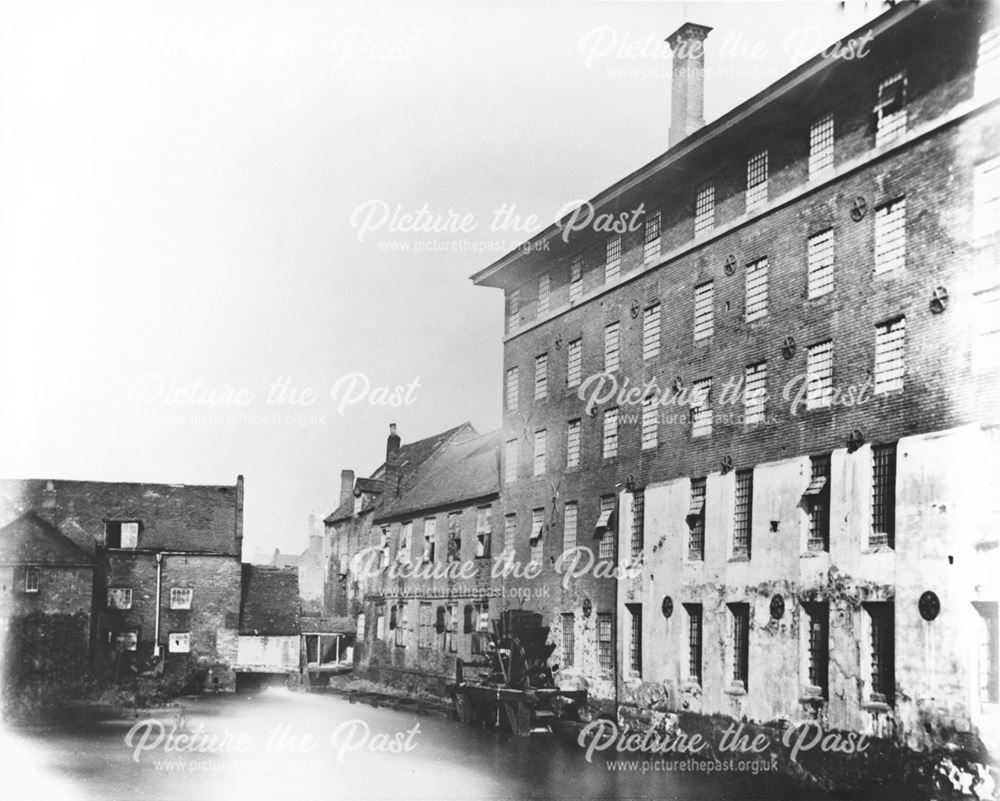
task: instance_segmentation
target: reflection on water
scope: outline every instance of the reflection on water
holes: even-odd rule
[[[99,723],[72,730],[1,735],[6,770],[4,786],[13,790],[10,797],[73,801],[128,799],[324,799],[471,799],[524,798],[601,799],[610,798],[728,799],[773,798],[789,793],[780,780],[743,774],[711,775],[692,773],[610,769],[603,753],[588,764],[580,747],[548,734],[519,739],[500,732],[486,732],[445,719],[356,705],[340,698],[270,689],[254,694],[183,699],[178,709],[150,714],[148,722],[120,721]],[[613,768],[632,758],[623,754]]]

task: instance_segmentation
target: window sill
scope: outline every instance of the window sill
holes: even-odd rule
[[[735,682],[731,684],[724,690],[725,694],[735,696],[747,696],[747,691],[745,687],[742,683]]]
[[[862,709],[869,712],[890,712],[892,708],[887,702],[870,700],[861,704]]]
[[[728,563],[746,563],[750,562],[750,558],[749,554],[735,554],[728,559]]]
[[[702,689],[701,683],[696,679],[690,677],[687,681],[682,683],[680,688],[681,692],[700,692]]]
[[[799,698],[799,703],[806,706],[813,706],[819,707],[827,705],[827,698],[825,697],[821,688],[817,686],[807,686],[803,688],[801,696]]]
[[[829,550],[807,550],[799,554],[801,558],[806,559],[810,559],[819,557],[824,556],[829,556]]]

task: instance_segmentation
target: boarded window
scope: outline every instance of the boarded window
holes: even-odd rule
[[[580,464],[581,436],[581,421],[577,419],[568,421],[567,432],[567,467],[575,467]]]
[[[748,264],[746,268],[745,284],[746,298],[746,317],[747,323],[765,317],[768,312],[768,257],[763,257]]]
[[[874,365],[874,393],[881,393],[899,390],[903,388],[905,369],[905,335],[906,321],[904,316],[876,326],[876,335]]]
[[[108,548],[137,549],[139,530],[140,526],[138,521],[105,521],[105,543]]]
[[[576,501],[564,503],[564,523],[563,530],[564,540],[563,545],[564,551],[577,547],[578,506]]]
[[[747,162],[747,178],[746,205],[748,212],[766,203],[768,198],[768,153],[766,149],[749,158]]]
[[[905,196],[879,207],[875,211],[874,269],[876,274],[886,273],[905,266],[906,254],[906,215]]]
[[[567,350],[567,386],[571,388],[577,386],[581,383],[582,373],[582,340],[579,338],[569,342]]]
[[[695,287],[694,294],[694,337],[695,341],[703,340],[712,336],[714,331],[714,281],[709,281]]]
[[[537,477],[545,474],[546,469],[547,447],[547,433],[546,429],[540,429],[534,432],[533,444],[534,448],[533,459],[533,475]]]
[[[658,302],[644,309],[643,318],[643,335],[642,354],[644,360],[650,360],[660,355],[661,325],[661,307]]]
[[[619,369],[620,327],[617,321],[607,325],[605,328],[605,358],[604,363],[605,371],[609,373],[613,372]]]
[[[826,407],[831,404],[833,393],[832,341],[826,341],[807,347],[807,409],[813,409]]]
[[[711,184],[705,184],[697,190],[695,206],[695,237],[703,235],[712,230],[715,223],[715,187]]]
[[[618,451],[618,408],[605,410],[603,420],[603,434],[602,457],[605,459],[611,459],[617,457]]]
[[[767,378],[767,365],[765,361],[752,365],[748,365],[745,369],[744,418],[747,425],[766,423]]]
[[[37,569],[29,568],[25,570],[24,577],[24,593],[37,593],[39,590],[39,572]]]
[[[807,245],[807,266],[808,298],[813,299],[824,295],[833,290],[834,270],[834,240],[833,229],[831,228],[809,237]]]
[[[544,400],[547,395],[547,353],[543,353],[535,357],[535,372],[534,395],[536,401]]]
[[[399,545],[397,552],[397,562],[404,563],[410,562],[411,558],[412,534],[412,521],[407,521],[402,524],[400,531]]]
[[[515,366],[508,369],[506,373],[506,404],[508,412],[513,412],[517,411],[519,403],[519,368]]]
[[[810,180],[817,180],[828,176],[833,173],[834,159],[834,118],[832,113],[827,113],[814,121],[810,127],[809,144],[809,158],[808,167]]]
[[[547,273],[539,277],[538,292],[537,315],[540,316],[547,314],[550,309],[551,279]]]

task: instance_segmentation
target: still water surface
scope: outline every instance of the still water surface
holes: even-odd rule
[[[478,729],[442,718],[371,707],[335,697],[270,689],[253,694],[182,699],[179,709],[152,714],[168,733],[178,722],[177,733],[195,734],[194,744],[204,746],[213,736],[217,745],[225,738],[226,752],[168,751],[158,723],[144,724],[125,742],[134,721],[102,722],[66,731],[0,733],[5,776],[0,784],[0,798],[39,798],[48,801],[114,801],[118,799],[164,799],[240,801],[283,799],[558,799],[660,798],[699,801],[727,801],[800,797],[777,777],[742,773],[714,774],[610,769],[633,757],[598,753],[588,763],[583,748],[552,735],[538,734],[523,738]],[[371,750],[396,743],[398,753]]]

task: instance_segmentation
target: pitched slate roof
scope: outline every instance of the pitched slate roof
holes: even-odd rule
[[[385,505],[376,514],[376,521],[386,520],[420,511],[448,506],[500,494],[499,453],[501,434],[500,430],[466,440],[450,443],[443,447],[409,491]]]
[[[297,568],[264,566],[243,563],[242,568],[242,591],[240,615],[240,634],[263,636],[296,635],[300,633],[300,607],[298,573]]]
[[[399,485],[404,493],[418,480],[420,470],[436,453],[444,444],[450,441],[479,436],[471,425],[466,422],[440,433],[405,445],[401,445],[397,455],[397,468],[400,480]],[[358,478],[355,483],[356,488],[368,493],[377,494],[376,498],[366,501],[361,511],[368,511],[383,504],[384,478],[387,465],[383,462],[369,478]],[[350,497],[344,501],[329,515],[323,520],[324,524],[331,524],[354,517],[354,498]]]
[[[89,552],[66,536],[55,526],[34,513],[28,512],[0,528],[0,562],[39,564],[93,564],[95,552],[92,542]]]

